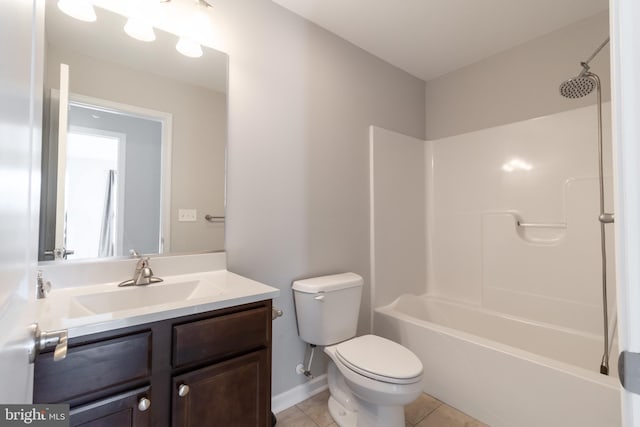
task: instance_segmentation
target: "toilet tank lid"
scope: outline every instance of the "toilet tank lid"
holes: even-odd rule
[[[357,274],[350,272],[347,273],[337,274],[311,278],[294,281],[292,286],[293,290],[306,293],[313,293],[326,292],[349,288],[353,287],[362,286],[363,282],[363,278]]]

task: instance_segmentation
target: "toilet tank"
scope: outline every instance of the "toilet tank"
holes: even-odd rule
[[[331,345],[351,338],[356,335],[363,281],[362,277],[354,273],[343,273],[334,275],[311,278],[295,281],[292,286],[293,290],[299,334],[302,340],[308,343],[323,346]]]

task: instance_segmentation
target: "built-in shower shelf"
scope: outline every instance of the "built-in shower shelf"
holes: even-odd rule
[[[518,227],[527,228],[545,228],[566,229],[568,224],[564,223],[530,223],[522,222],[518,220],[516,223]]]

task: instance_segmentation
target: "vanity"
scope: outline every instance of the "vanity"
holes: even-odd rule
[[[213,40],[203,40],[201,57],[185,59],[178,46],[183,35],[172,26],[185,2],[161,2],[153,16],[172,18],[154,23],[154,42],[142,43],[125,34],[129,0],[96,0],[96,21],[88,24],[65,14],[55,0],[46,0],[45,15],[44,113],[42,154],[39,259],[43,277],[54,284],[46,298],[35,301],[39,330],[61,341],[57,349],[35,351],[33,403],[69,403],[72,426],[271,426],[271,301],[280,291],[227,271],[223,251],[228,67],[228,55],[211,48]],[[150,261],[161,282],[142,285],[133,275],[137,253],[158,255]],[[198,3],[199,14],[209,13],[205,2]],[[183,21],[194,14],[192,9],[184,9]],[[34,332],[36,346],[44,347],[42,339]],[[124,280],[140,286],[117,287]]]
[[[67,357],[56,361],[51,348],[36,355],[34,374],[34,403],[69,403],[71,426],[271,426],[271,348],[272,298],[278,295],[278,290],[224,270],[168,276],[163,283],[118,289],[117,282],[53,290],[47,298],[38,301],[42,330],[68,329]]]

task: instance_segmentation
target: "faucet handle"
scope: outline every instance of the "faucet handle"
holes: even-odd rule
[[[146,268],[148,268],[150,258],[147,256],[140,256],[137,264],[136,269],[140,270]]]
[[[131,256],[131,257],[139,259],[136,265],[136,272],[138,272],[142,269],[148,267],[149,259],[149,257],[139,253],[139,252],[134,249],[130,249],[129,252]]]

